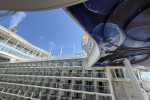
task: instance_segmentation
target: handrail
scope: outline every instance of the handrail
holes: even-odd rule
[[[106,72],[102,72],[100,73],[94,72],[88,75],[86,74],[88,73],[70,73],[67,75],[68,74],[64,75],[66,73],[58,72],[53,72],[43,71],[39,71],[33,70],[35,71],[30,71],[26,72],[28,71],[14,70],[16,71],[11,70],[11,71],[8,72],[7,70],[6,72],[0,71],[0,75],[8,75],[21,76],[19,75],[24,76],[28,76],[28,75],[32,76],[36,76],[34,75],[39,76],[53,76],[68,77],[84,77],[99,78],[107,78],[107,73]],[[101,75],[96,75],[99,74]]]

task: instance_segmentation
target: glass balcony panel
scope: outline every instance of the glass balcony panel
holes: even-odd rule
[[[3,89],[3,87],[0,87],[0,91],[4,90]]]
[[[13,94],[18,94],[19,90],[20,89],[13,89],[13,93],[12,91]]]
[[[98,78],[107,78],[107,76],[106,72],[97,72],[99,73],[95,73],[95,77]]]
[[[33,94],[32,98],[38,98],[39,96],[39,92],[35,91]]]
[[[99,96],[99,100],[112,100],[110,96]]]
[[[39,70],[38,75],[43,75],[43,73],[44,72],[40,71]]]
[[[74,84],[73,89],[76,90],[81,90],[82,91],[83,90],[82,85],[83,84]]]
[[[58,97],[55,95],[50,95],[50,100],[58,100]]]
[[[35,85],[38,86],[42,86],[43,81],[42,83],[42,81],[39,81],[35,82]]]
[[[85,72],[84,77],[93,77],[94,76],[93,73],[86,73]]]
[[[62,86],[62,89],[71,89],[71,84],[67,83],[63,84],[62,84],[61,88]]]
[[[50,85],[50,83],[48,82],[43,82],[42,86],[47,87],[51,86]]]
[[[29,84],[30,82],[31,81],[27,79],[23,81],[22,84]]]
[[[48,76],[49,74],[49,72],[48,71],[44,71],[43,74],[43,76]]]
[[[56,83],[50,83],[50,86],[53,88],[59,88],[60,87],[58,82]]]
[[[7,92],[8,88],[9,87],[5,87],[3,90],[3,92]]]
[[[22,84],[23,80],[22,79],[18,79],[18,83],[17,81],[18,84]]]
[[[98,93],[105,93],[110,94],[111,93],[110,88],[109,86],[97,86],[96,88]]]
[[[70,77],[73,75],[70,73],[64,73],[63,76]]]
[[[94,86],[90,85],[85,85],[84,88],[85,91],[90,92],[95,92],[95,90]]]
[[[35,70],[34,75],[38,75],[38,71],[36,71]]]
[[[20,96],[24,96],[25,90],[21,89],[23,90],[20,90],[19,94]]]
[[[73,73],[72,76],[75,77],[82,77],[84,75],[81,73]]]
[[[61,76],[61,72],[56,72],[55,76]]]
[[[55,72],[50,72],[49,76],[54,76],[55,74]]]
[[[13,83],[17,83],[17,79],[15,79],[14,78]]]
[[[7,82],[12,83],[13,81],[13,79],[9,79],[9,81]]]
[[[47,94],[43,93],[42,92],[40,99],[41,100],[46,100],[47,98]]]
[[[32,92],[33,91],[26,91],[25,94],[26,97],[30,97]]]
[[[12,93],[13,89],[14,88],[9,88],[7,91],[7,93]]]
[[[59,100],[70,100],[70,98],[68,97],[59,97],[58,96]]]

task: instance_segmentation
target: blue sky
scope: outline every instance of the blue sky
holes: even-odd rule
[[[17,32],[18,35],[22,37],[28,41],[32,44],[43,49],[47,51],[49,51],[52,46],[53,48],[53,52],[51,53],[59,52],[58,48],[59,50],[63,45],[63,51],[67,51],[70,53],[71,53],[74,45],[74,43],[76,48],[75,52],[77,53],[81,53],[82,52],[81,45],[81,36],[85,33],[77,23],[62,9],[57,9],[48,11],[32,12],[25,12],[26,16],[26,17],[24,16],[23,20],[20,22],[16,28],[20,31]],[[3,26],[7,28],[9,28],[11,20],[12,17],[8,17],[8,18],[4,20],[1,24]]]

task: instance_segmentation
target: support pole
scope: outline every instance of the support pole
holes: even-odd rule
[[[60,57],[62,55],[62,51],[63,47],[62,45],[60,52]]]
[[[134,73],[131,65],[128,59],[124,59],[123,62],[128,72],[130,79],[131,82],[134,89],[134,91],[136,95],[138,100],[146,100],[146,99],[143,92],[142,91],[138,81],[137,80],[137,79]]]
[[[73,56],[75,52],[75,45],[74,43],[73,52]]]

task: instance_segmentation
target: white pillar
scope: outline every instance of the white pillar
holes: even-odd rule
[[[112,95],[111,98],[112,96],[112,100],[115,100],[114,92],[112,84],[112,81],[110,69],[106,68],[105,67],[106,70],[108,81],[110,87],[110,91]]]
[[[136,95],[138,100],[146,100],[146,99],[142,91],[138,81],[137,80],[137,79],[134,73],[131,65],[128,59],[124,59],[123,62],[128,72],[130,79],[131,82],[134,89],[134,91]]]

